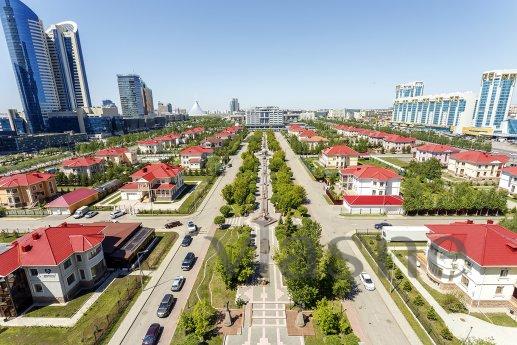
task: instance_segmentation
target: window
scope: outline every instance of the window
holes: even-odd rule
[[[94,279],[98,276],[103,274],[105,270],[105,267],[104,260],[101,260],[100,262],[91,268],[91,273],[92,279]]]
[[[33,276],[37,276],[38,274],[38,270],[36,269],[30,269],[30,275]]]
[[[82,256],[80,254],[76,254],[76,259],[78,262],[82,262]]]
[[[497,286],[495,292],[496,295],[501,295],[503,291],[503,288],[505,287],[501,286]]]
[[[79,270],[80,274],[81,280],[85,280],[86,279],[84,270],[81,269]]]
[[[71,265],[71,261],[72,260],[68,259],[64,262],[64,269],[68,269]]]
[[[507,269],[502,269],[500,272],[500,277],[507,277],[508,275],[509,270]]]
[[[35,292],[39,293],[43,292],[43,289],[41,284],[34,284],[34,288]]]
[[[67,277],[67,284],[70,285],[74,283],[75,281],[75,275],[73,272],[71,275]]]
[[[100,253],[102,249],[101,245],[100,245],[88,254],[88,258],[89,260],[93,258],[98,254]]]
[[[471,269],[472,267],[472,263],[470,261],[466,260],[465,263],[467,269]]]
[[[466,287],[468,287],[469,283],[469,279],[464,275],[461,278],[461,283]]]

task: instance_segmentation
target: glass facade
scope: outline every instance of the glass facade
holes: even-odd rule
[[[493,127],[498,129],[503,121],[506,120],[517,77],[517,70],[504,70],[500,71],[493,71],[485,72],[482,77],[479,100],[474,115],[474,127]]]
[[[59,110],[59,101],[44,30],[42,23],[34,12],[19,0],[0,0],[0,16],[7,43],[25,114],[29,131],[35,133],[45,131],[44,114]]]
[[[396,94],[395,98],[398,99],[398,98],[413,97],[421,96],[423,95],[424,83],[420,81],[419,81],[408,83],[396,85]]]
[[[119,90],[121,107],[123,116],[128,117],[138,117],[146,115],[146,107],[144,97],[144,84],[141,78],[137,75],[118,75],[118,86]]]

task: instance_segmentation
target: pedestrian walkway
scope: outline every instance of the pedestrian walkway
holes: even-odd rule
[[[393,261],[405,275],[422,296],[436,311],[443,320],[452,333],[459,339],[474,338],[487,339],[491,338],[497,345],[510,345],[514,344],[517,337],[517,328],[495,325],[472,316],[466,314],[456,313],[447,313],[441,306],[429,293],[416,278],[409,274],[408,268],[394,255],[392,255]]]

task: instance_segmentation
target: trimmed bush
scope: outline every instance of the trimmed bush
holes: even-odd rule
[[[429,308],[431,309],[428,309],[426,316],[429,320],[436,321],[438,318],[438,316],[434,308],[432,307]]]

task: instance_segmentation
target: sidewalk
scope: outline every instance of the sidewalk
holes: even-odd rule
[[[452,332],[458,339],[463,340],[468,336],[471,338],[477,338],[486,339],[491,338],[497,345],[509,345],[514,344],[517,337],[517,328],[500,326],[489,323],[467,314],[453,313],[447,313],[440,305],[421,284],[416,278],[409,275],[408,268],[394,255],[392,255],[393,261],[405,275],[422,296],[435,310]]]
[[[110,274],[103,283],[95,291],[92,295],[72,317],[68,318],[42,317],[27,317],[21,316],[8,321],[0,320],[0,326],[11,327],[31,327],[35,326],[44,327],[73,327],[97,300],[105,290],[114,280],[119,275],[119,271],[115,271]]]

